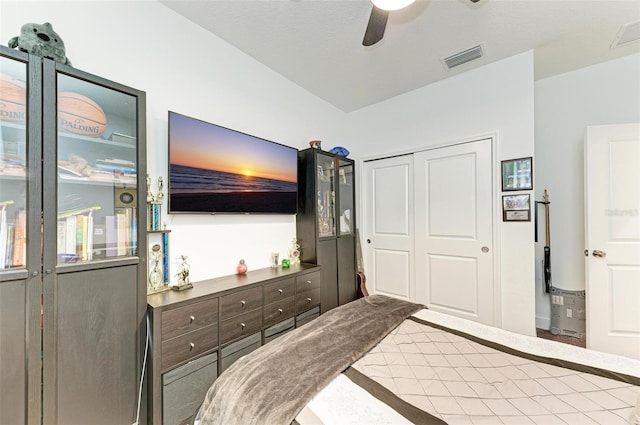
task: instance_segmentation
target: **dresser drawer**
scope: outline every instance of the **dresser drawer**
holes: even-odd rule
[[[295,278],[290,278],[274,282],[264,286],[264,304],[270,304],[277,301],[290,297],[294,295],[295,287]]]
[[[227,342],[240,337],[249,335],[257,331],[260,331],[262,327],[262,308],[259,308],[220,322],[220,333],[221,345]]]
[[[264,326],[269,326],[279,322],[295,315],[296,314],[295,303],[295,296],[290,296],[290,297],[264,306]]]
[[[302,312],[312,307],[320,304],[320,288],[316,288],[305,291],[299,292],[295,296],[296,302],[296,313]]]
[[[258,308],[261,308],[263,304],[262,299],[262,287],[256,287],[250,289],[244,290],[224,296],[220,298],[220,319],[221,321]]]
[[[210,350],[215,349],[218,345],[218,325],[214,324],[179,336],[162,342],[162,363],[161,368],[163,372],[171,368],[177,364]]]
[[[202,327],[218,323],[218,298],[212,298],[207,300],[194,303],[181,307],[175,309],[167,310],[162,313],[162,339],[163,341],[192,331]]]
[[[313,272],[300,276],[296,278],[296,292],[299,293],[308,290],[313,289],[320,288],[320,272]]]

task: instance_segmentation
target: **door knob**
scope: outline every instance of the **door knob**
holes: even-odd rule
[[[481,251],[484,253],[488,253],[490,249],[488,248],[490,247],[484,246],[481,249]]]
[[[594,250],[592,254],[595,257],[603,258],[606,257],[606,252],[598,250]]]
[[[371,241],[372,240],[368,239],[366,240],[369,245],[371,242]]]

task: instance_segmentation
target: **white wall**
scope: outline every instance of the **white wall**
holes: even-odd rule
[[[527,52],[433,84],[349,114],[345,129],[345,140],[349,140],[349,148],[355,157],[374,158],[464,140],[472,140],[478,136],[493,135],[497,137],[494,173],[496,181],[494,210],[499,240],[494,245],[500,266],[498,272],[500,298],[498,303],[500,310],[498,320],[504,328],[523,334],[535,335],[534,318],[535,309],[534,294],[534,251],[532,222],[502,223],[500,183],[500,160],[533,156],[534,146],[534,115],[533,52]]]
[[[585,290],[584,252],[585,247],[584,218],[584,137],[587,126],[636,122],[640,122],[640,54],[636,54],[535,82],[535,184],[536,199],[541,200],[544,189],[548,189],[550,198],[551,261],[553,285],[566,290]],[[536,247],[536,322],[539,327],[548,329],[550,324],[550,297],[543,292],[542,262],[544,241],[544,221],[541,217],[539,242]]]
[[[161,175],[167,182],[167,111],[172,110],[298,148],[306,148],[309,140],[324,139],[330,144],[332,135],[346,115],[258,62],[155,1],[25,1],[1,0],[0,5],[0,42],[6,45],[11,37],[19,35],[21,26],[29,22],[50,22],[65,42],[67,55],[75,68],[145,91],[147,95],[148,170],[154,181]],[[247,216],[203,216],[189,215],[167,216],[165,204],[163,221],[172,229],[170,250],[174,263],[181,254],[189,256],[192,281],[234,273],[239,258],[245,258],[250,269],[268,267],[270,251],[287,252],[295,233],[295,215]]]

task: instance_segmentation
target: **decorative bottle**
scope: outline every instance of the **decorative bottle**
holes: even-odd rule
[[[247,271],[247,266],[244,259],[241,259],[239,262],[238,266],[237,264],[237,274],[245,274]]]

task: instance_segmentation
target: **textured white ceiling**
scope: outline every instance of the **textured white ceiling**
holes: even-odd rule
[[[623,25],[640,20],[640,0],[480,0],[477,4],[467,0],[419,0],[404,10],[391,12],[384,39],[374,46],[363,47],[362,40],[371,9],[370,0],[158,0],[163,4],[231,44],[280,74],[345,112],[349,112],[474,68],[529,50],[534,49],[536,79],[544,78],[640,51],[640,40],[613,49],[609,49]],[[486,57],[446,71],[440,59],[484,42]]]

